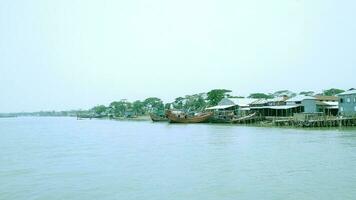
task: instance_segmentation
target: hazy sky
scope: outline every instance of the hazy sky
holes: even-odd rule
[[[153,96],[157,96],[167,101],[179,96],[207,91],[216,88],[225,88],[233,90],[235,95],[247,95],[252,92],[270,92],[282,89],[289,89],[297,92],[304,90],[320,90],[332,87],[347,89],[356,86],[356,1],[350,0],[179,0],[99,0],[95,1],[85,0],[14,0],[8,1],[2,0],[0,6],[0,112],[47,110],[56,110],[86,108],[99,104],[107,104],[114,100],[125,98],[132,100]]]

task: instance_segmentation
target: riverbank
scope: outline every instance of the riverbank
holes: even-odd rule
[[[314,120],[309,120],[299,121],[292,118],[287,118],[283,119],[279,118],[256,118],[252,119],[236,122],[215,122],[209,121],[204,124],[229,124],[237,126],[261,127],[271,128],[275,127],[290,128],[298,128],[302,129],[309,128],[307,129],[320,128],[324,128],[347,127],[356,127],[356,118],[338,118]],[[113,118],[107,117],[93,118],[83,118],[77,117],[78,120],[92,119],[105,120],[128,121],[152,121],[150,116],[144,115],[145,116],[131,117],[133,118],[117,117]],[[160,123],[170,123],[168,122],[157,122]]]
[[[89,117],[91,116],[85,117],[77,116],[78,121],[79,120],[83,120],[87,119],[91,120],[92,119],[107,120],[111,120],[124,121],[151,121],[151,120],[150,116],[146,115],[142,115],[144,116],[130,117]]]
[[[0,118],[15,118],[19,116],[17,116],[0,116]]]

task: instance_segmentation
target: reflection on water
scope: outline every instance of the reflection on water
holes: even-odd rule
[[[356,128],[336,129],[302,129],[268,128],[230,125],[202,124],[177,124],[96,120],[76,120],[72,118],[15,118],[11,119],[0,119],[0,199],[155,199],[310,199],[356,199]]]

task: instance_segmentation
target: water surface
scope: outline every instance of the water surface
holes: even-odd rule
[[[35,199],[72,199],[77,200],[98,199],[147,200],[172,200],[259,199],[356,199],[356,129],[334,129],[314,130],[248,127],[232,125],[222,125],[202,124],[186,125],[144,122],[131,122],[100,120],[77,120],[73,118],[12,118],[0,120],[0,199],[22,200]]]

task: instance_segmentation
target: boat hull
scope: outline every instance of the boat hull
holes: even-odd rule
[[[168,118],[170,123],[200,123],[209,122],[210,118],[212,117],[213,113],[204,113],[197,116],[188,116],[184,114],[175,114],[171,112],[173,111],[168,111],[166,112],[167,118]]]
[[[156,115],[152,113],[150,113],[150,117],[153,122],[164,122],[168,121],[168,118],[164,116],[165,117],[157,115]]]

